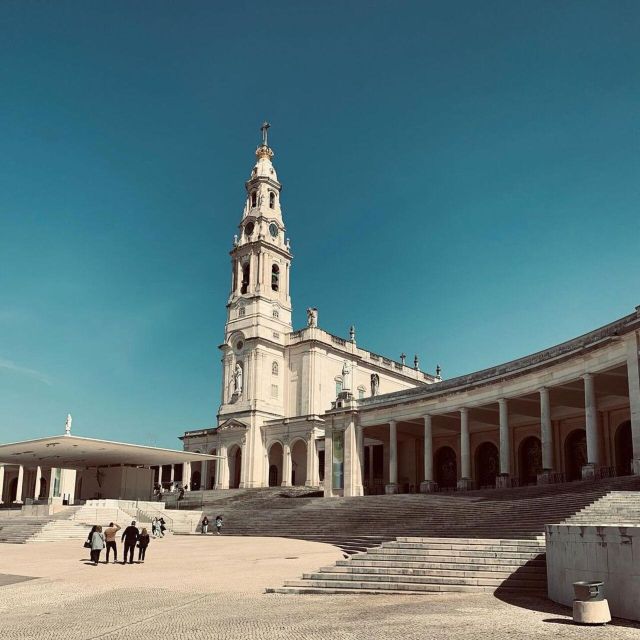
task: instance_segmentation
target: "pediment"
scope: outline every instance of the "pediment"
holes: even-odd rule
[[[221,424],[217,427],[216,432],[226,431],[231,430],[245,430],[249,427],[240,421],[235,419],[228,419]]]

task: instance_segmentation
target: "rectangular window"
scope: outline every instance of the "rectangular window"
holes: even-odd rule
[[[336,381],[336,398],[341,393],[342,389],[342,381]]]
[[[276,398],[278,397],[278,385],[272,384],[271,387],[271,397]]]

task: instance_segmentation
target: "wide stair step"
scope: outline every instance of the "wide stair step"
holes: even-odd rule
[[[544,558],[544,545],[541,539],[455,539],[402,537],[337,563],[303,575],[301,579],[286,581],[283,587],[276,587],[269,590],[280,593],[310,593],[365,592],[369,593],[408,592],[494,592],[498,590],[539,595],[546,594],[546,564]]]

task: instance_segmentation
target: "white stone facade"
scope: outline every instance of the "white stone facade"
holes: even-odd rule
[[[318,310],[308,310],[308,327],[293,332],[289,283],[292,258],[290,242],[286,235],[280,200],[281,186],[271,160],[274,154],[264,137],[256,152],[256,163],[246,184],[247,196],[239,228],[231,252],[231,289],[227,304],[227,319],[221,351],[223,368],[221,398],[217,427],[187,432],[182,436],[185,450],[223,455],[224,461],[210,470],[204,462],[192,466],[190,484],[194,488],[259,487],[281,485],[320,486],[325,471],[321,463],[324,446],[324,415],[345,384],[356,398],[398,391],[436,382],[436,377],[362,349],[356,345],[355,330],[347,340],[330,334],[317,326]]]
[[[640,309],[606,326],[556,347],[486,370],[446,381],[434,376],[359,348],[353,331],[346,340],[319,329],[317,309],[308,310],[308,327],[293,332],[289,288],[292,256],[280,205],[281,187],[271,161],[273,154],[265,139],[256,152],[257,162],[246,185],[247,198],[231,256],[231,290],[222,351],[223,383],[217,427],[187,432],[182,436],[185,450],[222,455],[222,460],[211,469],[201,462],[187,476],[193,489],[290,485],[323,486],[326,496],[481,488],[567,481],[582,477],[640,473]]]

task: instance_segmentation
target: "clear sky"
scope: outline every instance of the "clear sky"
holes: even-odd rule
[[[115,1],[33,2],[2,0],[0,12],[0,442],[62,433],[67,412],[74,415],[74,434],[177,447],[182,431],[214,425],[220,397],[220,352],[230,280],[230,249],[244,203],[244,183],[252,167],[261,121],[269,119],[278,175],[283,183],[283,211],[294,254],[291,279],[295,327],[304,326],[307,306],[318,306],[320,326],[343,337],[353,322],[360,346],[391,357],[420,355],[422,368],[431,372],[439,362],[446,378],[496,364],[569,339],[633,311],[640,302],[640,3],[635,0],[572,1],[310,2]]]

